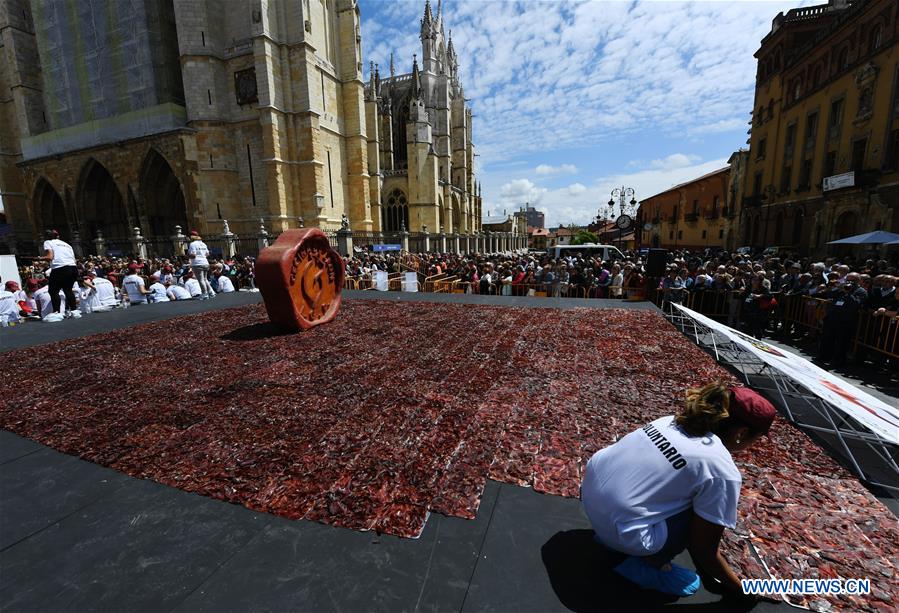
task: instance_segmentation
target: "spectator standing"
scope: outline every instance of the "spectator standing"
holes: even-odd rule
[[[624,275],[621,271],[621,266],[617,263],[612,265],[611,274],[611,280],[609,286],[610,288],[611,298],[621,298],[623,294]]]
[[[846,273],[845,282],[830,293],[832,301],[828,306],[823,324],[822,333],[820,358],[836,367],[844,365],[847,361],[850,350],[851,341],[856,332],[858,313],[863,304],[867,301],[867,292],[858,285],[858,273]]]
[[[59,234],[57,230],[47,230],[46,239],[43,245],[44,255],[38,259],[50,262],[50,275],[48,292],[52,305],[52,312],[44,316],[44,321],[50,322],[59,321],[65,317],[61,300],[59,294],[62,290],[72,317],[80,317],[81,313],[77,308],[73,287],[77,280],[77,268],[73,248],[67,243],[59,239]]]
[[[188,254],[190,258],[191,268],[199,285],[201,292],[198,297],[202,300],[209,298],[213,298],[215,294],[208,279],[209,269],[209,262],[208,260],[209,250],[196,230],[192,230],[190,234],[191,240],[188,249]]]

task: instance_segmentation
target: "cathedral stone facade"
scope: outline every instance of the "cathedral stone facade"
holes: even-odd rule
[[[458,60],[451,37],[447,38],[440,3],[435,14],[427,0],[421,22],[421,66],[417,55],[413,57],[411,73],[397,75],[392,55],[388,76],[381,77],[380,68],[372,65],[365,96],[371,193],[374,211],[371,217],[381,221],[378,229],[387,232],[406,230],[462,236],[470,236],[481,232],[481,206],[480,187],[475,180],[472,135],[472,111],[466,104],[458,70]]]
[[[48,0],[0,0],[0,191],[18,250],[33,250],[44,228],[53,227],[85,253],[94,251],[95,239],[126,245],[136,229],[163,245],[180,225],[213,237],[229,229],[241,237],[255,237],[262,222],[271,233],[303,225],[335,230],[346,220],[354,231],[445,229],[447,233],[472,234],[479,229],[480,201],[475,188],[470,110],[465,107],[452,42],[444,43],[442,18],[427,6],[422,24],[423,68],[414,59],[412,74],[380,79],[376,70],[365,88],[359,11],[356,0],[132,0],[128,3],[88,1],[71,3]]]

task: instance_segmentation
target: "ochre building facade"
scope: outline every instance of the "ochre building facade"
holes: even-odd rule
[[[638,219],[642,229],[641,244],[645,247],[700,250],[707,248],[730,248],[729,243],[730,220],[733,216],[730,204],[731,167],[728,166],[681,184],[641,201]]]
[[[875,229],[899,232],[899,5],[895,0],[833,0],[827,4],[796,9],[778,15],[756,54],[758,67],[749,154],[742,183],[738,220],[739,243],[755,247],[782,246],[804,253],[821,254],[827,250],[826,242]]]

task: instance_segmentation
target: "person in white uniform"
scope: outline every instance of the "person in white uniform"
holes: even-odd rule
[[[146,289],[144,279],[137,274],[138,268],[134,263],[129,266],[129,274],[123,278],[122,286],[127,294],[130,304],[146,304],[148,301],[148,296],[152,293]]]
[[[200,299],[211,298],[215,296],[215,292],[211,286],[208,278],[209,274],[209,249],[202,240],[197,231],[191,231],[191,241],[188,247],[188,253],[192,270],[201,289]]]
[[[170,301],[167,294],[166,287],[160,282],[159,273],[154,273],[151,277],[152,282],[149,288],[150,293],[148,296],[150,303],[165,302]]]
[[[72,289],[76,284],[78,276],[74,251],[71,245],[59,239],[59,232],[55,230],[47,230],[45,243],[43,243],[44,255],[37,259],[50,262],[49,283],[48,294],[52,302],[53,311],[44,316],[44,321],[59,321],[63,319],[67,304],[71,317],[80,317],[81,313],[77,308],[76,299]],[[65,298],[65,306],[59,296],[61,290]]]
[[[200,284],[194,275],[193,271],[189,269],[182,278],[184,288],[189,292],[191,298],[199,299],[203,299],[203,291]]]
[[[0,325],[14,324],[19,321],[19,308],[16,300],[16,296],[13,292],[6,289],[0,289]]]
[[[42,320],[46,322],[55,322],[63,320],[63,315],[56,311],[50,294],[48,285],[44,285],[32,293],[32,297],[35,302]],[[66,299],[59,291],[56,295],[60,295],[61,307],[64,311],[66,308]]]
[[[83,277],[83,282],[87,290],[84,300],[89,304],[93,312],[103,312],[108,311],[115,307],[118,303],[114,285],[107,279],[96,276],[94,272],[89,272]]]
[[[581,489],[581,499],[598,542],[607,548],[628,556],[614,571],[642,587],[680,596],[690,595],[698,589],[701,577],[707,589],[744,599],[739,579],[718,550],[723,529],[735,527],[741,478],[731,454],[748,448],[771,427],[776,411],[769,401],[747,387],[729,388],[721,383],[712,383],[702,388],[687,390],[685,408],[679,415],[660,418],[627,435],[613,445],[597,452],[588,462]],[[700,573],[672,564],[671,560],[685,549],[689,550]]]
[[[233,283],[229,276],[224,274],[221,265],[217,265],[214,270],[214,277],[216,281],[216,291],[219,293],[227,293],[234,292],[235,290]]]
[[[172,284],[167,287],[167,296],[169,297],[170,301],[187,300],[191,299],[191,295],[185,288],[180,285],[176,284]]]

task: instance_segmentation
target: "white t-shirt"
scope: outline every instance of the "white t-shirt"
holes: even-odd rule
[[[76,261],[72,247],[67,243],[58,239],[52,239],[44,241],[43,245],[44,251],[52,250],[54,255],[50,266],[51,270],[65,266],[76,266]]]
[[[200,296],[203,292],[200,285],[198,280],[194,278],[186,280],[184,284],[185,288],[189,293],[191,297],[195,297]]]
[[[611,446],[599,451],[589,460],[582,485],[581,495],[585,510],[600,541],[607,546],[630,555],[645,556],[659,552],[668,537],[665,520],[691,507],[696,514],[709,522],[731,528],[735,527],[741,477],[728,450],[717,436],[689,437],[674,421],[673,415],[656,420],[629,434]]]
[[[132,304],[139,303],[147,303],[147,298],[145,294],[141,293],[140,289],[146,285],[143,280],[138,274],[128,274],[123,280],[123,287],[127,293],[130,301]]]
[[[0,290],[0,323],[5,320],[7,322],[17,322],[19,319],[19,308],[17,303],[15,294],[4,290]]]
[[[169,300],[165,286],[161,283],[157,281],[150,285],[149,290],[153,293],[148,296],[151,302],[165,302],[169,301]]]
[[[223,275],[218,278],[217,284],[218,283],[217,291],[220,293],[225,293],[234,292],[235,290],[234,286],[231,280],[228,276]]]
[[[45,317],[54,312],[52,305],[52,301],[49,292],[49,286],[44,286],[33,292],[33,297],[39,309],[41,317]],[[61,298],[60,307],[60,312],[64,313],[66,309],[66,300],[61,289],[59,293]]]
[[[199,240],[194,240],[189,244],[188,251],[189,255],[194,256],[191,260],[191,265],[200,266],[208,266],[209,264],[208,259],[209,249],[203,241]]]
[[[168,295],[171,300],[183,300],[190,299],[191,297],[190,293],[183,287],[179,285],[171,285],[168,289]]]
[[[95,277],[92,281],[97,291],[93,293],[94,298],[99,306],[106,307],[111,307],[117,304],[114,285],[107,279],[100,277]]]

